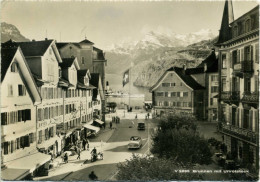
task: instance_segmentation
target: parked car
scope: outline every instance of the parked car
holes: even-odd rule
[[[128,149],[137,149],[141,148],[142,144],[142,140],[141,137],[137,136],[132,136],[130,139],[130,140],[128,144]]]
[[[145,130],[145,123],[141,121],[139,121],[137,127],[138,130]]]

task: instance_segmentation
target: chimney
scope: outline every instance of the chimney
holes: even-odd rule
[[[186,71],[186,64],[183,65],[183,70]]]
[[[49,40],[47,39],[49,38],[45,38],[45,41]]]
[[[35,39],[32,39],[32,42],[35,42]]]

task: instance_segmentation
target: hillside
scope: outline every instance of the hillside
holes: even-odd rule
[[[17,27],[11,24],[10,24],[3,22],[1,24],[1,41],[2,43],[7,41],[11,39],[18,42],[21,41],[30,41],[29,39],[23,36],[17,28]]]
[[[197,33],[185,35],[179,35],[171,33],[165,34],[160,33],[156,32],[148,32],[148,35],[145,35],[143,39],[139,41],[126,44],[126,43],[119,45],[114,45],[107,51],[106,56],[108,61],[108,65],[106,71],[107,74],[110,74],[108,81],[112,81],[115,77],[121,77],[124,71],[131,67],[131,61],[133,66],[131,70],[131,78],[135,86],[147,87],[151,87],[167,69],[173,66],[177,66],[181,67],[185,64],[188,68],[190,67],[194,67],[201,63],[202,60],[206,58],[211,51],[211,49],[216,38],[211,35],[210,31],[203,30],[202,33]],[[206,32],[206,35],[202,34]],[[197,43],[196,40],[200,40]]]

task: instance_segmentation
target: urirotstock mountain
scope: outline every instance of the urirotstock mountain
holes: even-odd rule
[[[163,33],[152,31],[147,33],[141,41],[132,42],[111,46],[106,52],[106,57],[108,61],[106,72],[108,74],[115,75],[121,78],[124,71],[131,67],[131,63],[132,61],[131,75],[134,86],[151,87],[167,69],[173,66],[177,66],[182,67],[184,64],[188,68],[196,67],[204,59],[210,54],[213,44],[216,40],[216,37],[212,34],[210,30],[202,30],[199,32],[191,33],[187,35],[183,35],[172,33]]]

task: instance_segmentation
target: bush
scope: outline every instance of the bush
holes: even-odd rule
[[[157,180],[155,181],[164,180],[201,180],[202,176],[198,174],[189,172],[190,173],[180,173],[177,171],[187,169],[192,170],[192,166],[188,166],[188,168],[184,167],[172,160],[168,160],[163,158],[151,157],[152,156],[141,157],[134,155],[133,155],[131,159],[126,161],[127,162],[118,164],[118,167],[119,171],[117,175],[117,179],[120,180],[127,180],[136,181],[140,180],[144,181],[148,181]]]

